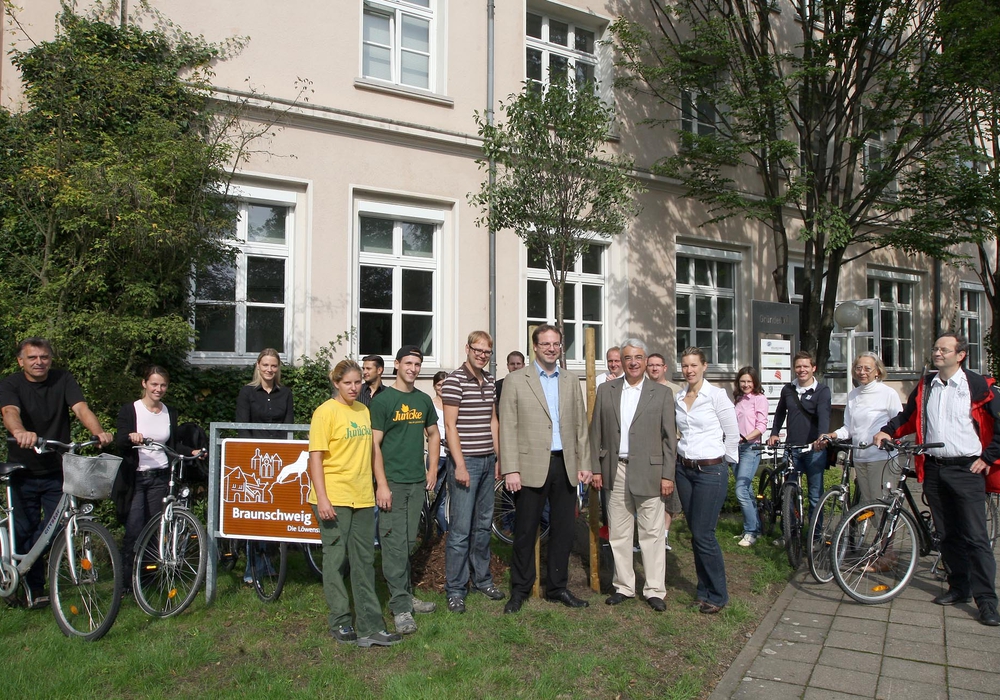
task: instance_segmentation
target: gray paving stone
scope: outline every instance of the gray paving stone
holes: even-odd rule
[[[889,622],[894,623],[926,627],[937,629],[942,626],[942,615],[939,608],[937,611],[917,612],[894,609],[890,611]]]
[[[761,652],[761,656],[811,663],[815,663],[824,647],[819,644],[783,641],[776,641],[765,644]]]
[[[841,604],[840,600],[830,600],[804,596],[795,596],[790,602],[786,609],[789,611],[799,611],[812,612],[827,615],[835,615]]]
[[[854,650],[872,653],[882,653],[884,642],[884,635],[871,634],[871,635],[860,634],[843,631],[831,631],[828,635],[825,642],[825,646]]]
[[[944,654],[941,645],[895,639],[890,639],[885,642],[885,647],[883,652],[885,656],[931,663],[940,663],[944,661]]]
[[[850,601],[840,606],[837,612],[838,617],[854,618],[870,620],[880,620],[885,621],[889,619],[890,612],[890,608],[886,606],[869,606]]]
[[[921,612],[926,613],[934,608],[929,608],[932,604],[922,596],[919,598],[906,598],[902,597],[893,600],[891,604],[891,610],[904,610],[914,612]]]
[[[870,620],[855,618],[843,618],[838,616],[834,620],[831,626],[831,630],[837,630],[863,634],[884,635],[889,627],[885,621],[877,620]]]
[[[801,685],[806,685],[813,670],[813,664],[782,659],[758,656],[744,675],[752,678]]]
[[[941,665],[891,657],[883,657],[881,669],[881,676],[900,680],[905,680],[924,684],[946,686],[946,667]]]
[[[976,693],[994,694],[1000,692],[1000,674],[953,667],[948,670],[948,684],[950,688],[972,691]]]
[[[853,650],[830,647],[825,647],[820,655],[817,664],[842,669],[849,672],[860,671],[868,673],[878,674],[882,661],[881,655],[874,653],[866,653]]]
[[[887,626],[887,639],[920,642],[939,645],[944,645],[944,629],[939,629],[935,630],[930,628],[899,624],[891,624]]]
[[[829,629],[834,619],[832,615],[821,615],[811,611],[792,611],[786,610],[780,619],[780,623],[790,625],[794,627],[807,627],[825,630]]]
[[[822,689],[861,696],[870,698],[874,697],[878,678],[878,674],[856,671],[846,672],[842,669],[825,666],[816,666],[814,671],[809,681],[808,688]]]
[[[875,697],[879,700],[950,700],[947,686],[921,683],[903,679],[882,677],[879,681]]]
[[[797,642],[820,644],[826,639],[827,634],[826,630],[801,626],[795,626],[785,623],[779,622],[769,634],[769,640],[787,640]]]
[[[985,697],[993,698],[996,697],[1000,697],[1000,694],[989,694],[979,691],[973,691],[951,687],[949,690],[949,700],[981,700]]]
[[[872,697],[869,695],[858,695],[811,687],[807,687],[803,696],[803,700],[857,700],[861,697]]]
[[[961,648],[950,645],[946,647],[947,661],[949,666],[996,673],[1000,668],[998,661],[996,648],[984,648],[982,644],[977,648]],[[996,682],[1000,683],[1000,674],[998,674]]]
[[[804,686],[757,679],[744,678],[741,682],[732,696],[733,700],[799,700],[804,690]]]

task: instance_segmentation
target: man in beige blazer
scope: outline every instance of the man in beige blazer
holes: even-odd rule
[[[645,378],[648,349],[642,341],[631,338],[622,343],[621,353],[625,376],[605,383],[598,390],[590,432],[594,487],[606,489],[610,542],[614,560],[614,593],[605,600],[608,605],[616,605],[635,597],[635,576],[633,564],[633,523],[638,523],[639,541],[646,581],[643,592],[647,602],[654,611],[665,611],[664,499],[673,493],[676,452],[676,432],[673,394],[669,388]]]
[[[591,476],[586,411],[578,377],[557,365],[562,346],[562,334],[554,325],[542,324],[533,332],[532,338],[536,359],[523,369],[507,375],[501,399],[500,422],[501,469],[507,489],[515,494],[515,519],[511,574],[511,594],[503,612],[515,613],[520,610],[535,581],[534,547],[543,509],[547,500],[550,505],[550,535],[547,560],[546,599],[572,607],[585,607],[589,604],[568,591],[568,562],[574,536],[577,481],[589,483]]]

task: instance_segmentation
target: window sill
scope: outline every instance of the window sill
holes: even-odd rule
[[[447,107],[454,107],[454,100],[446,96],[419,89],[394,84],[369,78],[356,78],[354,86],[359,89],[388,94]]]

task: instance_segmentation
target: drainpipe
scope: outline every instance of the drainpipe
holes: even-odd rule
[[[494,116],[495,28],[495,0],[487,0],[487,105],[486,109],[487,121],[490,126],[494,123]],[[497,326],[497,314],[496,243],[496,232],[492,224],[492,204],[490,204],[489,221],[489,330],[496,346]],[[491,160],[489,166],[489,186],[492,193],[496,178],[496,170],[495,163]],[[496,376],[497,355],[495,351],[491,357],[490,368],[491,373]]]

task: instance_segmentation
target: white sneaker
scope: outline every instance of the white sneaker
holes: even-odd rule
[[[669,541],[668,537],[665,537],[664,543],[665,547],[665,551],[672,551],[672,547],[669,543]]]
[[[745,547],[751,547],[755,543],[757,539],[757,535],[750,533],[745,533],[738,543],[738,546]]]
[[[411,599],[412,608],[414,613],[421,614],[427,614],[435,612],[436,608],[436,604],[433,602],[420,600],[414,596]]]
[[[773,539],[772,545],[776,546],[777,547],[783,547],[785,546],[785,542],[783,537],[780,537],[774,540]]]
[[[411,613],[401,613],[394,616],[394,624],[397,633],[402,635],[415,633],[418,629]]]

